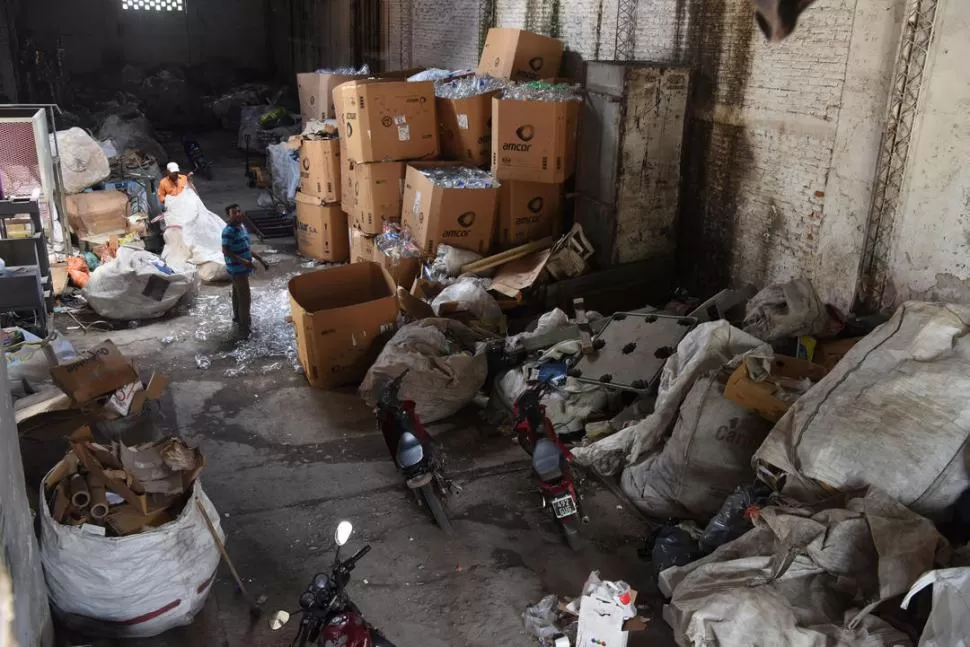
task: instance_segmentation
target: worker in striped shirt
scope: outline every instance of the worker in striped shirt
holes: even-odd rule
[[[222,233],[222,249],[226,265],[232,284],[233,320],[237,337],[243,339],[248,338],[251,332],[251,299],[249,275],[256,270],[252,259],[259,261],[267,271],[269,266],[261,257],[252,251],[248,232],[243,223],[243,213],[236,203],[226,207],[228,222]]]

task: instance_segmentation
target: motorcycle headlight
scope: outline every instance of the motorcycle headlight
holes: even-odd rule
[[[302,594],[299,599],[299,604],[302,609],[306,610],[311,609],[315,605],[316,599],[315,595],[311,592],[307,591]]]

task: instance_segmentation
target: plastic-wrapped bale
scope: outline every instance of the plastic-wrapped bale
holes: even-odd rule
[[[69,194],[79,193],[109,177],[110,173],[109,161],[99,143],[80,127],[56,133],[57,146],[60,156],[61,172],[65,192]]]
[[[149,252],[122,246],[118,250],[116,257],[95,269],[82,293],[90,306],[101,316],[111,319],[127,320],[136,319],[150,319],[160,317],[170,310],[184,297],[194,291],[195,272],[190,270],[188,274],[173,270],[159,257]]]
[[[84,634],[117,638],[152,637],[177,626],[189,625],[204,605],[220,562],[220,554],[198,506],[202,505],[220,537],[225,538],[219,523],[220,516],[197,481],[184,508],[174,521],[133,535],[122,537],[106,537],[93,534],[79,526],[62,525],[53,520],[42,489],[40,496],[41,553],[52,607],[63,624]]]
[[[453,415],[470,402],[484,383],[487,373],[487,362],[485,353],[475,353],[475,345],[482,337],[455,320],[431,318],[411,323],[401,328],[387,344],[367,373],[358,391],[370,407],[375,406],[382,386],[399,375],[406,369],[410,369],[402,383],[400,398],[414,400],[416,412],[423,423],[430,423]]]
[[[855,345],[825,378],[795,402],[773,429],[754,457],[760,476],[776,484],[784,477],[784,492],[805,501],[820,500],[830,495],[833,489],[846,491],[872,485],[880,488],[914,510],[931,518],[939,518],[970,484],[964,457],[970,444],[970,316],[970,306],[940,303],[905,302],[890,319]]]

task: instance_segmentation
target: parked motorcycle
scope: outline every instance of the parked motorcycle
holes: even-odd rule
[[[200,175],[210,182],[213,178],[213,165],[204,155],[200,145],[193,135],[189,134],[185,134],[182,138],[183,149],[192,167],[194,173]]]
[[[446,533],[452,533],[452,526],[444,508],[448,493],[454,486],[444,477],[439,454],[435,442],[426,431],[415,412],[415,402],[408,400],[400,400],[398,396],[402,381],[409,370],[405,370],[401,375],[385,384],[380,393],[376,408],[378,424],[395,464],[404,474],[407,485],[414,493],[418,503],[427,507],[438,526]]]
[[[533,470],[538,482],[544,508],[549,507],[570,548],[578,551],[580,544],[580,526],[588,520],[582,510],[581,501],[571,465],[574,458],[568,448],[562,443],[545,413],[545,407],[539,403],[545,386],[539,385],[528,388],[516,401],[513,410],[513,427],[519,443],[532,457]]]
[[[300,610],[294,614],[302,614],[299,631],[292,644],[302,647],[309,645],[352,647],[395,647],[381,633],[364,620],[360,611],[347,595],[346,588],[350,580],[350,575],[359,560],[370,551],[371,545],[366,545],[346,561],[340,561],[340,550],[350,538],[353,528],[351,522],[341,521],[336,530],[335,539],[337,547],[331,572],[317,574],[299,600]],[[281,610],[275,612],[270,619],[270,629],[277,631],[287,624],[292,616],[289,612]]]

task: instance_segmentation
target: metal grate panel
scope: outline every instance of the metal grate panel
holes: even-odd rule
[[[0,122],[0,184],[0,197],[29,197],[35,189],[43,189],[34,131],[33,122]]]

